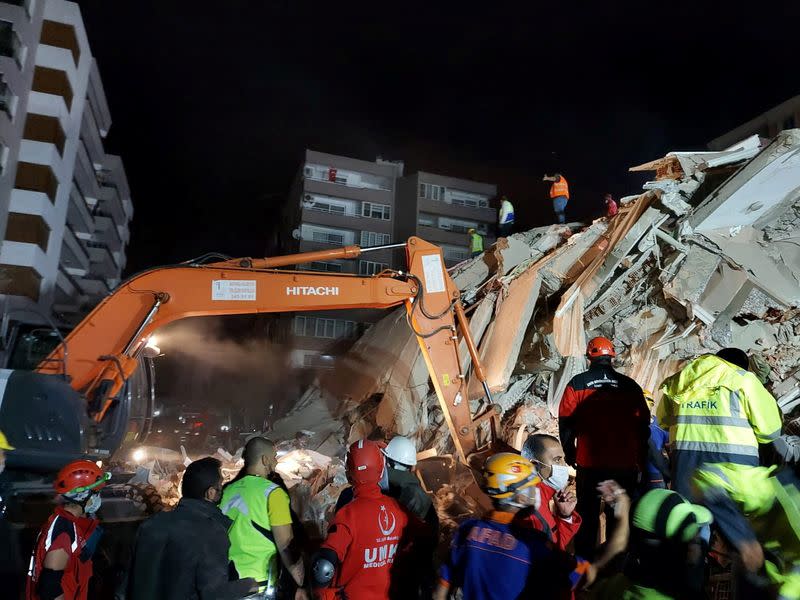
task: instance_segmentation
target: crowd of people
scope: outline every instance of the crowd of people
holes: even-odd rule
[[[614,369],[615,348],[607,338],[594,338],[587,345],[588,370],[571,378],[559,405],[559,438],[541,433],[530,435],[519,452],[498,452],[487,457],[480,481],[493,509],[459,524],[446,552],[438,552],[439,520],[433,501],[416,476],[417,449],[410,439],[396,436],[387,443],[363,439],[351,444],[345,457],[349,487],[342,492],[322,543],[310,541],[291,507],[288,491],[276,471],[276,446],[263,436],[249,439],[243,452],[244,466],[233,480],[224,484],[219,461],[210,457],[192,461],[183,475],[181,500],[174,510],[154,515],[140,526],[120,597],[131,600],[272,598],[371,599],[425,599],[504,600],[516,598],[677,599],[704,597],[712,547],[729,547],[737,557],[732,576],[740,598],[800,598],[800,483],[793,466],[800,457],[800,439],[784,434],[777,404],[752,369],[746,353],[733,347],[699,357],[663,382],[654,415],[653,395]],[[93,553],[103,530],[95,515],[109,475],[86,459],[67,464],[53,482],[61,503],[42,527],[28,568],[27,600],[87,600]],[[0,453],[13,450],[0,435]]]

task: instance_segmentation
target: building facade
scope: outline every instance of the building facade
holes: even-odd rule
[[[372,162],[307,150],[289,195],[283,217],[281,253],[306,252],[329,249],[350,245],[358,245],[363,247],[385,245],[393,242],[396,211],[396,182],[403,173],[403,163],[379,160]],[[382,312],[373,310],[337,310],[294,314],[291,324],[291,337],[293,341],[292,364],[301,367],[332,367],[333,356],[343,353],[365,329],[382,316]],[[387,249],[370,253],[355,261],[320,261],[299,265],[300,269],[324,272],[372,275],[386,268],[397,267],[403,255]]]
[[[468,232],[471,227],[484,237],[485,248],[495,241],[497,210],[491,207],[491,201],[498,194],[496,185],[439,175],[421,171],[398,179],[397,188],[397,202],[400,207],[396,220],[396,237],[401,240],[415,235],[442,247],[446,265],[451,266],[471,257]]]
[[[4,316],[1,341],[6,351],[14,344],[11,338],[21,326],[55,325],[66,329],[76,323],[118,284],[125,264],[133,206],[121,157],[107,154],[102,143],[112,123],[99,71],[90,49],[79,6],[63,0],[24,0],[17,2],[0,2],[0,145],[0,307]]]
[[[708,147],[712,150],[721,151],[752,135],[758,135],[762,138],[773,139],[780,131],[800,127],[800,94],[765,112],[749,121],[709,142]]]

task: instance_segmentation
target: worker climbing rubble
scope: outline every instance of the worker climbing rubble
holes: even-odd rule
[[[616,201],[615,201],[610,193],[606,193],[604,197],[604,201],[606,208],[606,217],[611,218],[617,215],[618,211],[618,206]]]
[[[35,544],[27,576],[26,600],[87,600],[93,570],[93,557],[103,532],[96,515],[101,503],[100,491],[110,479],[110,473],[104,472],[94,462],[87,460],[78,460],[69,463],[60,470],[52,484],[59,497],[59,504],[41,529]]]
[[[566,221],[565,211],[570,197],[569,187],[566,178],[562,175],[557,173],[553,175],[545,175],[542,180],[551,183],[549,195],[553,205],[553,209],[559,224],[564,224]]]
[[[506,237],[513,232],[515,217],[514,208],[511,202],[508,200],[507,196],[502,196],[498,216],[498,237]]]
[[[410,589],[418,581],[410,570],[413,564],[416,541],[428,535],[426,526],[407,511],[395,499],[383,495],[379,483],[385,474],[385,457],[378,444],[368,440],[359,440],[349,447],[346,462],[347,475],[354,491],[353,500],[339,509],[328,529],[328,535],[317,554],[311,559],[312,580],[317,596],[322,599],[347,598],[355,600],[401,598],[414,597],[419,591]]]
[[[576,511],[577,499],[574,491],[568,489],[569,481],[569,468],[566,462],[563,448],[557,438],[546,434],[533,434],[526,439],[520,454],[535,464],[541,478],[538,488],[541,496],[540,509],[529,516],[532,526],[543,531],[550,530],[552,540],[560,549],[565,550],[579,529],[582,519]],[[540,515],[544,522],[538,521]]]
[[[583,520],[581,527],[575,537],[576,552],[583,556],[592,557],[598,542],[599,522],[601,508],[594,491],[601,481],[612,479],[618,481],[623,488],[634,491],[638,488],[642,471],[646,465],[650,432],[650,417],[642,389],[630,378],[617,372],[611,364],[616,354],[612,341],[598,336],[589,341],[586,352],[590,365],[588,370],[573,377],[567,386],[561,399],[559,411],[559,430],[567,462],[577,466],[577,508]]]

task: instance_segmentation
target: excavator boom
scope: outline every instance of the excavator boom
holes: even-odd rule
[[[388,270],[374,276],[277,270],[281,267],[301,264],[312,260],[354,258],[368,250],[354,246],[333,250],[262,259],[236,259],[204,264],[189,263],[146,271],[126,281],[92,311],[38,367],[38,373],[67,376],[71,387],[85,397],[91,417],[98,423],[105,419],[117,400],[126,382],[138,367],[139,357],[153,332],[171,322],[185,317],[363,308],[390,308],[405,304],[409,322],[417,337],[459,456],[464,461],[477,450],[479,421],[473,420],[458,352],[457,323],[466,341],[476,376],[485,381],[459,298],[459,291],[447,273],[440,248],[413,236],[404,244],[408,261],[408,272]]]

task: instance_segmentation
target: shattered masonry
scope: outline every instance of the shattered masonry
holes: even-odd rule
[[[568,379],[585,367],[583,354],[587,337],[601,334],[614,340],[621,370],[655,393],[662,379],[679,368],[683,361],[730,344],[754,354],[756,370],[762,374],[789,419],[800,401],[800,130],[787,130],[762,149],[756,136],[722,152],[676,152],[630,170],[656,173],[641,195],[623,198],[617,217],[597,220],[588,227],[578,224],[541,227],[500,240],[483,255],[455,267],[451,274],[459,287],[502,420],[501,436],[516,449],[530,432],[540,431],[557,434],[557,404]],[[447,461],[453,446],[417,344],[399,308],[366,332],[332,374],[321,377],[287,417],[278,422],[269,436],[292,441],[300,430],[309,434],[304,445],[326,456],[341,456],[347,443],[363,436],[406,434],[453,475],[450,480],[425,479],[446,522],[475,507],[454,491],[461,476]],[[340,463],[336,460],[317,469],[311,481],[298,481],[300,512],[306,519],[321,519],[329,512],[344,481]],[[481,386],[471,380],[469,391],[473,412],[484,410]]]

